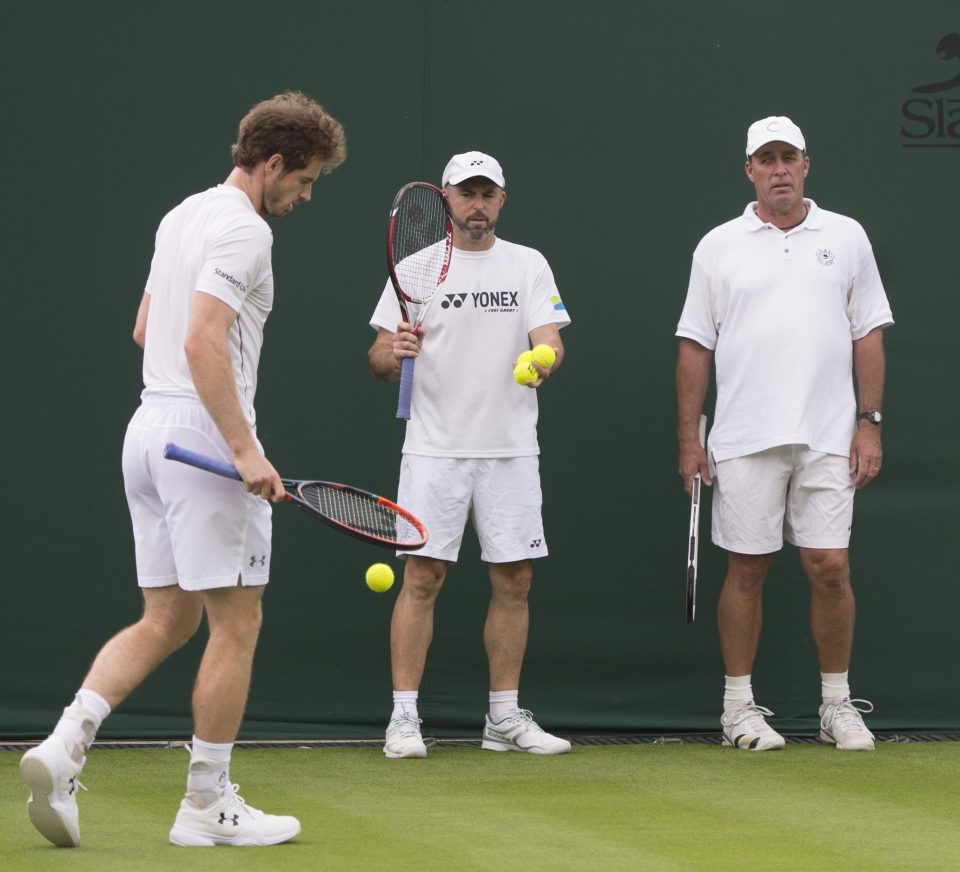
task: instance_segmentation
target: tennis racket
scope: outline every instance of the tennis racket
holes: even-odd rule
[[[686,603],[686,621],[691,624],[695,619],[698,566],[698,550],[701,483],[701,475],[698,471],[692,478],[688,552],[687,559]],[[699,424],[699,439],[701,446],[705,445],[707,417],[701,414]]]
[[[414,324],[414,330],[421,325],[429,306],[446,277],[452,256],[452,224],[442,190],[426,182],[412,182],[401,188],[394,199],[389,216],[386,251],[389,272],[405,322]],[[401,365],[400,390],[396,418],[409,421],[415,362],[415,358],[403,358]],[[416,321],[411,323],[409,308],[411,304],[418,307]]]
[[[399,550],[413,550],[424,546],[428,537],[423,525],[416,517],[386,498],[343,484],[311,480],[281,480],[286,492],[286,500],[338,531],[374,545]],[[164,457],[228,478],[241,480],[241,476],[232,464],[181,447],[173,443],[167,443],[163,453]]]

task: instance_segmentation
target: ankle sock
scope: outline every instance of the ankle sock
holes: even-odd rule
[[[490,720],[494,723],[499,723],[505,718],[516,713],[519,709],[518,698],[519,693],[518,690],[508,690],[506,691],[491,691],[489,694],[489,710]]]
[[[848,680],[848,671],[840,673],[827,673],[821,672],[821,682],[822,698],[824,702],[845,698],[850,696],[850,690]]]
[[[398,718],[405,716],[410,717],[414,719],[418,719],[418,691],[393,691],[393,701],[394,705],[391,719]]]
[[[743,703],[753,701],[752,684],[752,676],[750,674],[742,676],[725,676],[724,697],[723,696],[724,710],[727,710]]]

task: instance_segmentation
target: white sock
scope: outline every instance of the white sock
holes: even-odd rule
[[[499,723],[505,718],[516,713],[519,709],[518,698],[519,693],[518,690],[508,690],[506,691],[491,691],[489,694],[489,710],[490,720],[494,723]]]
[[[850,690],[848,680],[848,671],[840,673],[827,673],[821,672],[821,676],[822,698],[824,702],[832,700],[841,699],[850,696]]]
[[[219,744],[206,742],[194,736],[190,748],[191,759],[188,770],[186,798],[195,808],[206,808],[218,800],[222,795],[229,780],[229,769],[233,743]]]
[[[391,719],[398,718],[405,716],[415,719],[418,719],[418,691],[393,691],[393,701],[394,705]]]
[[[81,762],[87,750],[92,744],[104,718],[110,713],[110,706],[96,692],[88,690],[79,690],[71,704],[63,710],[63,714],[52,732],[65,740],[68,752],[77,763]]]
[[[752,686],[752,676],[749,674],[742,676],[725,676],[725,682],[723,702],[725,711],[726,710],[745,702],[749,702],[753,700]]]
[[[102,722],[108,717],[112,710],[111,707],[104,698],[95,691],[88,689],[81,688],[76,695],[76,701],[86,710],[95,716],[97,730],[101,726]]]
[[[192,759],[197,758],[201,758],[210,761],[223,763],[229,765],[233,747],[233,743],[220,744],[208,743],[194,736],[191,743],[192,752],[191,755]]]

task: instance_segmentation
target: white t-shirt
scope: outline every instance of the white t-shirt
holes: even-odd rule
[[[194,292],[200,291],[218,298],[238,313],[228,338],[240,400],[251,427],[255,422],[254,404],[258,364],[263,341],[263,327],[273,305],[273,280],[271,259],[272,231],[254,208],[246,194],[237,188],[221,185],[187,198],[164,217],[157,231],[154,256],[145,289],[150,296],[143,364],[144,397],[160,395],[198,398],[183,349]]]
[[[429,456],[486,458],[527,456],[539,454],[536,429],[538,411],[536,391],[514,382],[511,365],[518,355],[529,348],[529,331],[552,322],[562,327],[570,322],[546,259],[536,250],[498,239],[488,251],[476,252],[454,249],[447,277],[427,311],[423,326],[426,332],[415,369],[410,421],[407,425],[403,453]],[[392,285],[388,280],[370,323],[373,328],[395,332],[402,315]]]
[[[676,334],[715,351],[717,403],[709,439],[710,453],[717,462],[787,444],[804,444],[819,452],[848,456],[857,421],[852,368],[852,343],[874,329],[894,323],[869,241],[862,227],[850,218],[818,208],[812,200],[805,201],[810,211],[802,225],[784,232],[758,219],[752,202],[741,216],[710,231],[694,251],[688,294]]]

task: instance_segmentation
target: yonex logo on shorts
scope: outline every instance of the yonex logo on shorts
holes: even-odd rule
[[[821,248],[817,250],[816,255],[818,262],[822,265],[827,266],[831,266],[835,263],[836,257],[834,253],[830,250]]]
[[[542,539],[533,539],[530,544],[530,548],[539,548],[542,544]]]

